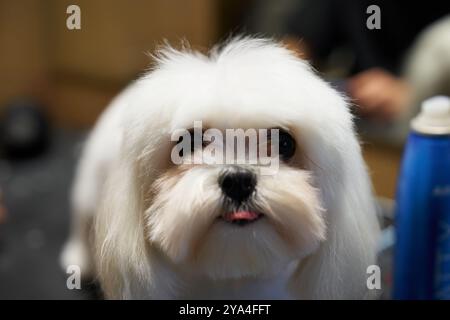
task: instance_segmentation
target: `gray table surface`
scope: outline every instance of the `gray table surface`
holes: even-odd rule
[[[81,290],[68,290],[66,286],[66,275],[58,264],[59,253],[68,233],[69,219],[68,195],[78,152],[85,134],[57,131],[53,134],[50,147],[44,154],[28,160],[7,160],[0,158],[0,186],[3,191],[3,199],[8,212],[6,222],[0,226],[0,299],[88,299],[97,297],[95,286],[90,285]]]

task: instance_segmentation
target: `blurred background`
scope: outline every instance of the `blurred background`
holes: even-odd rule
[[[415,115],[422,100],[433,95],[450,93],[450,6],[444,1],[432,1],[404,6],[390,1],[274,0],[132,0],[45,0],[0,0],[0,299],[84,299],[101,297],[93,284],[81,290],[67,290],[66,275],[59,267],[58,255],[69,230],[69,193],[75,165],[86,135],[110,100],[131,81],[141,75],[151,62],[147,54],[166,39],[177,48],[184,38],[194,48],[205,52],[214,44],[236,34],[269,36],[281,41],[303,58],[308,59],[322,76],[350,99],[375,189],[388,224],[404,140],[411,117]],[[66,23],[71,14],[65,11],[75,3],[81,10],[81,29],[68,30]],[[384,261],[383,280],[390,285],[389,263]],[[378,9],[368,10],[370,5],[377,5]],[[375,15],[379,8],[379,21]]]

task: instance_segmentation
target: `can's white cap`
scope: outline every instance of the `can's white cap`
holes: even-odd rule
[[[450,98],[446,96],[436,96],[423,101],[421,108],[421,112],[412,120],[411,125],[413,130],[420,133],[429,134],[433,134],[442,135],[450,134]]]

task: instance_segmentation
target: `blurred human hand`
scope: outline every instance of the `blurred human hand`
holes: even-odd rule
[[[377,68],[373,68],[360,73],[350,79],[348,85],[348,92],[350,96],[355,102],[359,106],[357,110],[361,115],[380,120],[392,120],[399,117],[407,109],[411,99],[411,87],[406,81],[382,69]]]

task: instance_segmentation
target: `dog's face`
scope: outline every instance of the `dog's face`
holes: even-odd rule
[[[322,177],[331,168],[339,168],[338,160],[333,158],[333,150],[346,147],[340,141],[345,130],[351,131],[351,121],[344,100],[311,72],[305,64],[281,48],[273,47],[245,54],[236,62],[231,51],[228,65],[223,54],[214,61],[190,57],[181,66],[189,66],[189,71],[176,64],[155,72],[149,80],[161,85],[153,87],[153,93],[165,110],[142,119],[141,133],[132,132],[140,140],[133,145],[140,162],[138,175],[144,196],[145,236],[150,245],[156,247],[174,263],[194,272],[207,275],[215,279],[221,279],[274,274],[296,259],[300,259],[314,252],[326,238],[327,209],[322,200],[323,194],[337,185],[327,185]],[[230,141],[215,141],[204,136],[210,128],[223,133],[224,138],[226,129],[264,129],[268,132],[275,127],[279,136],[273,141],[270,136],[264,141],[257,140],[257,146],[276,144],[277,152],[269,155],[279,161],[277,167],[268,173],[263,171],[262,163],[227,162],[220,164],[194,160],[212,144],[226,145]],[[174,163],[171,155],[177,143],[186,138],[203,141],[180,153],[182,163]],[[170,138],[177,129],[186,129],[190,136],[183,135],[177,142]],[[197,138],[192,128],[195,121],[203,121],[203,130]],[[165,89],[170,93],[170,98],[161,98]],[[338,179],[339,171],[334,178]]]
[[[184,164],[170,166],[152,185],[153,202],[146,212],[150,242],[157,244],[175,263],[186,263],[194,269],[215,278],[230,278],[251,275],[269,274],[278,270],[292,260],[306,255],[315,250],[325,234],[325,223],[317,189],[313,184],[311,174],[302,164],[299,148],[293,134],[286,131],[280,131],[279,146],[280,165],[265,173],[260,165],[230,163],[220,164],[195,164],[192,160],[201,153],[205,145],[183,152]]]

